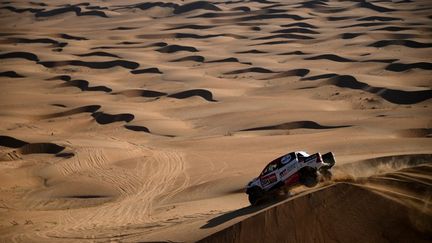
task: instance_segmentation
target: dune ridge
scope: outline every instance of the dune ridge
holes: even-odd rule
[[[430,232],[430,210],[425,208],[428,199],[420,197],[430,190],[430,180],[421,176],[422,172],[431,170],[431,154],[426,155],[405,155],[393,157],[384,157],[377,160],[369,160],[372,164],[356,163],[361,166],[357,172],[365,171],[383,163],[390,163],[394,166],[383,172],[365,177],[356,177],[356,184],[348,179],[340,179],[336,182],[309,193],[302,193],[289,200],[284,200],[271,205],[267,208],[254,212],[246,207],[232,213],[246,213],[252,215],[239,222],[201,240],[198,242],[239,242],[269,240],[274,241],[312,241],[317,238],[323,241],[332,240],[348,241],[360,239],[378,241],[386,240],[427,242]],[[220,223],[224,220],[220,217],[210,220],[204,227],[210,227]],[[393,193],[391,189],[404,188],[404,194]],[[369,232],[369,235],[347,233],[347,231],[360,232]],[[356,198],[358,199],[348,203],[344,198]],[[287,234],[285,228],[295,229],[291,234]],[[414,204],[414,208],[407,206],[407,200]],[[315,229],[312,235],[307,226],[311,226]],[[290,220],[302,217],[303,221]],[[349,219],[345,219],[344,215],[350,215]],[[310,211],[319,212],[311,215]],[[413,167],[405,168],[409,164]],[[328,224],[321,224],[324,220]],[[271,218],[275,220],[265,220]]]
[[[2,135],[0,135],[0,146],[11,148],[17,148],[20,153],[24,155],[31,154],[45,153],[50,154],[57,154],[64,150],[65,148],[66,147],[53,143],[31,143],[20,140],[13,137]],[[10,152],[5,155],[4,154],[0,157],[10,156],[14,154]]]

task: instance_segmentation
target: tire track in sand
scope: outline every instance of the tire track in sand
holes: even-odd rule
[[[148,225],[153,225],[158,219],[153,219],[152,214],[153,210],[158,203],[160,203],[159,199],[169,197],[181,191],[187,187],[189,179],[185,173],[185,167],[184,156],[180,151],[164,150],[150,150],[151,156],[145,157],[141,159],[134,170],[126,175],[121,175],[124,173],[110,173],[110,170],[102,170],[100,162],[94,164],[100,168],[98,171],[104,179],[110,177],[113,184],[122,185],[128,188],[117,200],[92,208],[80,209],[76,211],[70,211],[66,217],[51,231],[46,233],[48,237],[58,238],[81,239],[89,237],[95,237],[99,239],[112,237],[120,232],[115,231],[115,227],[127,225],[142,225],[144,231],[153,227]],[[157,224],[158,226],[163,227],[163,224]],[[150,151],[146,150],[147,155]]]

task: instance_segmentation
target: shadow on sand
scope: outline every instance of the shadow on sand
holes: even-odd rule
[[[245,207],[232,211],[226,213],[218,216],[209,220],[206,224],[200,227],[201,229],[210,228],[217,226],[236,218],[242,216],[255,213],[262,210],[263,209],[268,208],[286,199],[286,198],[283,197],[272,200],[267,200],[260,205],[256,206],[252,206],[252,205]]]

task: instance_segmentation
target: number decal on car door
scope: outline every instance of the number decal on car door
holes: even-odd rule
[[[261,179],[261,183],[263,187],[264,187],[273,183],[277,181],[277,178],[275,173],[272,173],[272,174],[264,176]]]

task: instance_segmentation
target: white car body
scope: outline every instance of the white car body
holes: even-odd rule
[[[253,179],[247,186],[247,188],[258,187],[266,191],[270,190],[272,188],[277,184],[282,182],[286,185],[294,184],[296,182],[294,177],[303,167],[310,167],[319,170],[323,166],[328,166],[328,164],[324,163],[321,157],[321,154],[317,153],[313,155],[309,155],[309,154],[303,151],[295,151],[297,152],[292,152],[278,158],[269,163],[262,172],[259,177]]]

